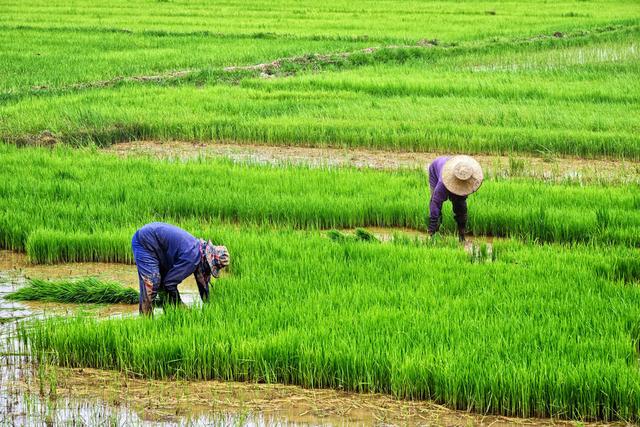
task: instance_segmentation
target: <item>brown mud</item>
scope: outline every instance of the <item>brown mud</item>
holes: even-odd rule
[[[105,280],[114,280],[137,288],[138,284],[138,277],[135,265],[107,263],[89,263],[89,262],[61,264],[34,264],[29,261],[27,256],[23,253],[6,250],[0,250],[0,272],[5,272],[10,271],[28,278],[32,277],[45,280],[54,279],[64,279],[89,276],[99,278]]]
[[[426,169],[431,161],[442,154],[430,152],[409,152],[389,151],[355,148],[318,148],[294,146],[270,146],[250,144],[215,143],[199,143],[176,141],[159,142],[155,141],[134,141],[111,145],[105,150],[123,156],[149,156],[160,159],[174,159],[187,160],[196,158],[219,157],[229,158],[234,161],[276,165],[287,164],[308,165],[314,167],[344,167],[369,168],[383,170],[412,169]],[[480,163],[488,177],[518,178],[522,177],[551,181],[626,183],[640,183],[640,161],[597,159],[585,159],[574,157],[556,157],[547,155],[539,156],[473,155]]]
[[[204,420],[213,413],[242,414],[249,419],[258,414],[268,424],[272,422],[284,422],[294,425],[441,425],[451,426],[486,425],[496,426],[519,425],[575,425],[575,423],[548,419],[530,419],[480,415],[462,411],[455,411],[430,402],[401,400],[380,394],[362,394],[331,390],[312,390],[288,385],[209,381],[165,381],[136,379],[118,372],[89,369],[56,368],[57,387],[56,396],[77,399],[99,399],[114,406],[125,405],[136,412],[142,420],[160,422],[174,422],[186,416],[192,420]],[[41,388],[36,382],[22,382],[19,386],[34,394]]]

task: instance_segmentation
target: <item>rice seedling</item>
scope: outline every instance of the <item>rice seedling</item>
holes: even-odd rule
[[[485,242],[481,242],[480,244],[472,243],[466,250],[468,251],[470,260],[473,263],[478,263],[495,261],[496,257],[495,253],[493,251],[493,246]]]
[[[25,324],[20,333],[33,353],[50,353],[61,365],[115,369],[155,378],[210,379],[270,382],[388,393],[401,398],[433,400],[453,408],[508,415],[611,420],[615,419],[636,420],[640,415],[640,375],[636,367],[640,289],[602,275],[599,265],[612,265],[637,255],[636,250],[618,247],[614,252],[586,246],[531,245],[510,241],[494,243],[500,255],[492,262],[469,263],[468,256],[460,246],[373,244],[355,241],[336,243],[317,232],[246,230],[229,231],[226,237],[235,256],[231,271],[216,283],[209,304],[187,310],[167,310],[152,320],[140,318],[98,320],[85,317],[55,318]]]
[[[6,295],[6,299],[20,301],[37,301],[88,304],[92,303],[101,304],[137,304],[139,296],[137,291],[114,281],[104,281],[94,278],[86,278],[78,280],[68,280],[52,281],[37,279],[29,279],[26,285],[16,291]]]
[[[4,61],[0,66],[0,99],[7,100],[0,108],[0,138],[27,143],[42,141],[42,135],[76,144],[94,143],[104,145],[119,141],[141,139],[230,140],[289,145],[362,146],[386,149],[561,154],[638,158],[638,67],[637,39],[640,10],[624,1],[615,1],[584,16],[559,16],[556,9],[539,3],[528,27],[502,21],[509,15],[486,15],[482,4],[469,3],[445,12],[439,4],[430,16],[419,3],[403,4],[403,11],[417,6],[416,21],[409,24],[406,14],[387,4],[359,8],[340,2],[329,10],[309,4],[316,13],[311,21],[285,7],[274,14],[287,19],[286,32],[257,30],[268,22],[279,28],[282,22],[262,15],[225,34],[199,27],[212,19],[219,30],[229,18],[196,6],[184,19],[195,27],[174,29],[164,6],[150,21],[146,10],[126,8],[137,17],[131,28],[109,25],[107,16],[97,23],[87,9],[72,12],[56,3],[48,5],[46,23],[40,21],[43,8],[6,6],[0,41]],[[342,32],[335,27],[308,26],[331,15],[331,20],[353,19],[353,14],[360,16],[354,21],[375,33],[357,34],[351,25]],[[281,78],[262,79],[259,70],[230,72],[224,67],[274,63]],[[74,57],[73,67],[56,68],[60,57]],[[426,17],[435,18],[428,31],[442,31],[425,40]],[[460,20],[473,20],[476,25],[460,26]],[[121,6],[117,0],[111,0],[110,11]],[[374,11],[384,9],[384,20]],[[298,61],[282,59],[293,56],[303,59]],[[228,4],[230,12],[241,6]],[[361,48],[376,48],[365,54]],[[457,25],[444,24],[452,18]],[[315,61],[318,55],[327,61]]]
[[[350,235],[345,233],[338,230],[328,230],[326,234],[330,239],[336,242],[344,242],[353,238]]]
[[[525,160],[512,157],[509,157],[509,175],[512,176],[522,176],[525,170]]]
[[[407,227],[420,230],[426,229],[429,194],[425,173],[415,170],[383,171],[291,166],[278,167],[236,164],[218,159],[195,160],[190,162],[158,161],[146,158],[119,158],[101,153],[63,149],[18,149],[9,145],[0,145],[3,161],[0,206],[0,248],[26,250],[32,262],[47,263],[66,261],[103,261],[132,262],[130,239],[137,227],[146,222],[164,220],[182,225],[195,234],[201,234],[208,224],[220,224],[212,229],[224,233],[225,223],[300,228],[322,228]],[[640,242],[640,220],[637,197],[630,189],[638,186],[551,184],[529,179],[501,179],[487,179],[479,192],[469,198],[469,231],[477,235],[510,236],[545,242],[587,242],[638,246]],[[443,233],[456,230],[449,205],[445,205]],[[224,191],[212,194],[209,182],[216,182]],[[24,169],[24,163],[32,164],[34,168]]]
[[[379,240],[374,234],[367,230],[362,228],[356,228],[355,233],[355,237],[360,240],[362,241],[371,242],[379,242]]]

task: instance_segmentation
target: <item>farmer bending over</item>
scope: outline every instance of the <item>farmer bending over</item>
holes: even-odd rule
[[[467,196],[479,188],[483,180],[483,172],[478,162],[470,156],[460,155],[452,157],[438,157],[429,165],[429,181],[431,196],[429,208],[430,214],[428,232],[432,237],[438,230],[442,220],[441,212],[443,203],[448,199],[452,202],[454,215],[458,228],[459,241],[464,242],[467,222]]]
[[[177,287],[188,275],[194,274],[202,300],[206,301],[209,296],[209,284],[211,276],[217,278],[220,270],[229,265],[229,255],[226,246],[215,246],[211,242],[196,238],[187,232],[173,225],[157,222],[145,225],[134,234],[132,240],[132,246],[135,262],[138,270],[140,291],[139,308],[141,314],[151,315],[153,313],[152,304],[160,288],[165,290],[171,303],[176,304],[182,304]]]

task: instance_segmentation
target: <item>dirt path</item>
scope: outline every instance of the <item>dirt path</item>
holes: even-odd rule
[[[196,143],[176,141],[161,142],[147,141],[136,141],[115,144],[105,150],[124,156],[133,155],[146,155],[161,159],[169,158],[186,159],[201,157],[225,157],[238,162],[252,162],[264,164],[301,164],[319,167],[324,166],[347,166],[391,170],[406,168],[424,168],[440,154],[429,152],[406,152],[373,150],[357,148],[346,149],[334,148],[317,148],[290,146],[269,146],[249,144],[209,143]],[[602,159],[582,159],[574,157],[538,157],[519,155],[510,156],[490,155],[474,155],[489,176],[513,177],[527,177],[550,181],[568,180],[581,182],[592,181],[623,183],[640,183],[640,162],[608,160]]]

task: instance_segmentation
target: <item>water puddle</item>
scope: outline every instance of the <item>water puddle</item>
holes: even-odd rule
[[[19,321],[53,314],[68,315],[80,310],[89,310],[97,316],[137,316],[137,306],[125,305],[96,306],[49,303],[29,303],[6,301],[5,296],[25,284],[27,277],[52,278],[94,276],[137,286],[135,266],[111,264],[85,263],[44,266],[30,265],[22,254],[0,250],[0,426],[47,426],[62,425],[85,426],[158,426],[247,425],[251,426],[366,425],[442,425],[452,426],[483,425],[575,425],[554,420],[535,420],[486,416],[448,409],[430,402],[415,402],[395,399],[386,395],[349,393],[336,390],[312,390],[283,385],[210,381],[191,381],[147,380],[112,371],[60,368],[45,363],[37,365],[16,342],[16,328]],[[197,303],[197,291],[194,286],[186,283],[179,288],[187,303]]]

